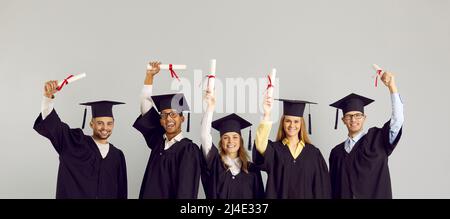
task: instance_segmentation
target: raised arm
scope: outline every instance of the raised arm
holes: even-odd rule
[[[152,94],[153,80],[154,76],[159,72],[160,68],[159,69],[160,62],[153,61],[149,63],[152,67],[151,71],[147,69],[147,70],[141,97],[141,105],[140,107],[141,111],[141,115],[138,117],[133,125],[144,137],[148,146],[152,149],[157,144],[157,140],[163,136],[164,130],[161,126],[159,121],[160,117],[159,113],[153,107],[153,103],[151,99]]]
[[[399,95],[397,86],[395,82],[395,78],[393,74],[390,72],[386,72],[382,75],[381,79],[385,85],[389,89],[391,97],[392,108],[392,112],[391,117],[390,124],[389,141],[391,145],[394,142],[398,135],[402,127],[404,120],[403,108],[403,104]]]
[[[58,84],[57,86],[58,81],[54,80],[50,80],[52,81],[47,81],[44,86],[44,94],[43,99],[41,103],[41,115],[43,120],[53,111],[54,107],[54,100],[55,96],[54,95],[57,91]]]
[[[35,121],[33,128],[41,135],[49,139],[57,152],[60,154],[66,151],[71,148],[83,146],[83,141],[84,135],[81,129],[71,129],[66,123],[62,122],[53,107],[54,96],[57,91],[57,81],[53,80],[51,81],[47,81],[44,86],[44,95],[41,107],[41,113]]]
[[[270,132],[271,131],[272,123],[271,118],[270,120],[273,102],[273,98],[266,95],[265,98],[263,105],[264,114],[262,119],[257,129],[255,143],[257,151],[262,155],[264,155],[265,151],[266,151]]]
[[[215,97],[213,92],[209,91],[206,91],[206,93],[204,97],[204,100],[207,104],[205,112],[202,119],[201,126],[201,139],[202,151],[205,158],[207,158],[212,146],[211,125],[212,121],[213,113],[215,109],[216,101]]]
[[[141,96],[141,105],[140,107],[141,111],[141,115],[145,114],[152,108],[153,104],[152,100],[151,100],[153,84],[153,79],[156,74],[159,73],[160,69],[159,65],[162,63],[155,61],[153,61],[149,63],[152,67],[150,71],[147,68],[146,76],[144,81],[144,85]]]

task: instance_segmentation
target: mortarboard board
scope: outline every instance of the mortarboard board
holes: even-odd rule
[[[369,104],[375,101],[373,100],[368,98],[354,93],[352,93],[339,100],[334,103],[333,103],[329,105],[336,108],[336,110],[335,129],[337,129],[338,119],[339,109],[342,109],[344,116],[347,112],[354,111],[358,111],[364,113],[364,107]]]
[[[91,106],[92,116],[92,118],[101,117],[113,117],[113,114],[112,109],[114,105],[125,104],[121,102],[102,100],[104,101],[96,101],[92,102],[80,103],[80,105],[89,106]],[[84,113],[82,128],[83,130],[85,126],[85,124],[87,111],[87,107],[86,106]]]
[[[180,93],[177,93],[173,94],[157,95],[151,97],[155,105],[156,109],[160,112],[167,109],[172,109],[178,112],[178,113],[182,113],[183,111],[189,111],[190,110],[187,102],[184,96],[184,94]],[[187,125],[187,132],[189,132],[190,124],[190,113],[188,112]]]
[[[314,104],[318,104],[316,103],[307,101],[299,100],[278,99],[277,99],[275,100],[282,101],[283,103],[283,115],[294,116],[303,117],[306,104]],[[308,118],[308,128],[309,134],[312,134],[311,115],[309,109]]]
[[[246,120],[234,113],[229,115],[222,118],[216,120],[211,123],[213,124],[211,124],[213,128],[219,131],[221,136],[225,133],[228,132],[236,132],[240,134],[241,136],[241,130],[246,128],[252,126],[252,124]],[[251,141],[251,127],[249,130],[248,146],[248,150],[250,151],[252,146]]]

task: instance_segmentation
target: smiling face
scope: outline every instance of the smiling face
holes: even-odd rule
[[[233,157],[237,156],[238,154],[239,149],[241,146],[241,137],[239,133],[235,132],[225,132],[221,137],[221,144],[222,150],[226,153],[224,154],[230,155]]]
[[[181,131],[181,126],[184,121],[184,116],[180,115],[180,113],[172,109],[167,109],[162,111],[161,110],[161,115],[160,122],[161,126],[165,129],[166,133],[170,135],[174,135],[180,133]]]
[[[287,138],[295,136],[298,136],[301,129],[301,123],[302,117],[292,116],[285,115],[284,117],[283,124],[283,129],[285,133]]]
[[[361,112],[359,111],[350,111],[346,113],[342,119],[342,120],[347,127],[349,134],[352,135],[360,132],[363,128],[366,116]]]
[[[94,138],[101,140],[107,140],[110,136],[114,127],[114,119],[111,117],[96,117],[91,120],[90,125],[93,131],[93,134]]]

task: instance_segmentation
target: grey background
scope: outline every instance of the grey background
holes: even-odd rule
[[[277,67],[280,86],[277,96],[316,101],[319,105],[312,107],[314,132],[311,138],[327,160],[332,147],[345,139],[347,131],[341,122],[339,130],[333,130],[335,110],[327,105],[353,91],[377,100],[367,110],[366,127],[380,126],[389,119],[391,109],[389,93],[384,85],[374,88],[372,62],[396,73],[398,86],[405,106],[404,136],[389,160],[394,198],[450,198],[449,144],[447,139],[450,119],[449,89],[450,37],[450,1],[446,0],[386,0],[368,1],[352,0],[330,1],[130,1],[64,1],[50,0],[32,1],[0,0],[0,95],[1,100],[0,173],[0,198],[53,198],[55,194],[58,158],[49,141],[35,132],[31,126],[39,113],[44,81],[52,79],[61,79],[71,72],[87,72],[88,78],[70,85],[57,95],[55,108],[63,120],[73,127],[81,127],[83,109],[78,103],[92,100],[111,99],[128,102],[115,108],[116,126],[110,141],[125,152],[128,168],[129,198],[137,198],[149,152],[141,135],[130,126],[139,113],[139,97],[145,73],[146,62],[153,59],[188,65],[189,70],[182,75],[188,78],[194,69],[207,69],[210,58],[218,59],[217,71],[221,77],[261,78],[270,68]],[[154,94],[170,93],[171,80],[166,71],[155,80]],[[198,130],[201,114],[192,114],[192,130]],[[254,123],[258,123],[261,113],[242,114]],[[191,132],[184,134],[199,143],[198,133]],[[225,114],[214,114],[217,119]],[[275,138],[275,127],[270,137]],[[84,133],[90,134],[91,130],[87,128]]]

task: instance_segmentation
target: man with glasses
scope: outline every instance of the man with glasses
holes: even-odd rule
[[[381,78],[383,82],[389,89],[391,97],[392,107],[392,113],[390,121],[386,122],[382,128],[373,127],[365,131],[363,127],[366,117],[364,113],[364,107],[373,102],[373,100],[353,93],[330,105],[336,108],[336,114],[335,129],[337,128],[339,109],[342,109],[344,115],[342,119],[348,130],[348,138],[343,142],[332,149],[329,160],[332,189],[332,197],[340,199],[360,198],[363,199],[388,199],[392,198],[392,194],[388,162],[388,157],[392,152],[400,140],[404,118],[403,113],[403,105],[396,86],[393,74],[386,71]]]
[[[139,199],[197,199],[201,168],[200,164],[201,154],[199,147],[188,138],[183,137],[181,126],[185,119],[182,111],[188,111],[189,108],[183,94],[170,94],[166,95],[152,96],[153,78],[160,71],[159,62],[151,62],[152,69],[147,71],[141,98],[141,114],[132,126],[142,133],[151,152],[146,169],[140,191]],[[189,114],[188,116],[188,128],[189,126]]]

